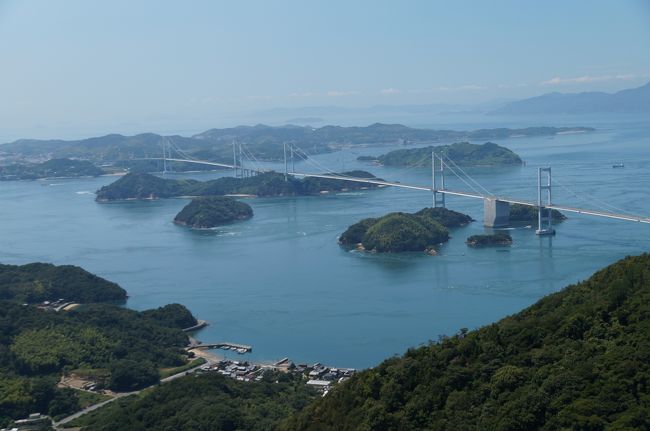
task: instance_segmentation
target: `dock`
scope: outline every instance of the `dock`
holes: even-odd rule
[[[199,349],[218,349],[235,350],[239,352],[246,353],[250,353],[252,350],[252,346],[229,342],[221,342],[219,343],[202,343],[195,346],[194,348]]]

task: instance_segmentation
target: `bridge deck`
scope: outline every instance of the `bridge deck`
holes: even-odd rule
[[[445,189],[437,189],[435,190],[431,187],[405,184],[398,182],[385,181],[377,179],[348,177],[340,175],[288,172],[287,174],[293,176],[319,178],[371,184],[402,188],[422,191],[443,193],[449,195],[473,198],[478,199],[489,199],[535,207],[538,206],[537,203],[508,197],[483,195],[475,192],[468,192]],[[650,218],[635,215],[615,213],[604,211],[586,209],[568,206],[552,204],[544,207],[563,211],[602,217],[650,224]],[[213,162],[186,159],[170,158],[144,158],[139,160],[162,160],[209,165],[233,169],[242,169],[242,166]],[[243,346],[243,348],[251,346]]]
[[[344,176],[321,174],[314,174],[290,172],[289,175],[304,177],[326,178],[331,179],[388,186],[432,192],[434,191],[431,187],[410,185],[397,182],[393,182],[380,180],[348,177]],[[650,218],[634,215],[614,213],[605,211],[593,210],[554,204],[545,206],[546,208],[575,213],[617,219],[650,224]],[[538,207],[537,203],[508,197],[484,195],[472,192],[468,192],[445,189],[435,189],[436,192],[449,195],[481,199],[491,199],[534,207]]]

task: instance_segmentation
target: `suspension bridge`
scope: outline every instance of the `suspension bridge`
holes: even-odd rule
[[[561,211],[619,220],[650,224],[650,217],[641,216],[603,210],[597,210],[557,204],[552,201],[553,184],[551,167],[539,167],[537,174],[537,195],[534,201],[525,200],[492,194],[466,172],[445,154],[430,153],[432,185],[412,185],[394,181],[387,181],[376,178],[359,178],[331,171],[314,160],[300,148],[292,144],[284,143],[284,177],[319,178],[423,191],[431,193],[433,207],[446,207],[446,195],[484,200],[484,226],[497,228],[509,225],[510,205],[517,204],[537,208],[537,224],[536,235],[555,235],[552,225],[552,210]],[[134,160],[157,160],[163,162],[163,173],[168,172],[168,162],[197,164],[232,169],[236,178],[244,178],[273,170],[262,168],[260,163],[246,147],[233,141],[233,164],[199,160],[190,156],[176,146],[168,138],[162,138],[163,157],[147,157]],[[445,182],[447,172],[453,174],[472,190],[455,190],[447,188]],[[297,172],[295,168],[295,158],[309,163],[322,172]],[[177,153],[178,157],[172,156],[172,150]],[[253,167],[245,167],[245,162],[249,163]]]

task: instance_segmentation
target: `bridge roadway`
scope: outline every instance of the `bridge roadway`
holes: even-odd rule
[[[129,160],[151,160],[168,161],[190,163],[214,166],[232,169],[236,168],[238,169],[242,169],[242,167],[229,164],[214,162],[185,159],[172,158],[166,157],[167,158],[159,157],[148,157],[146,158],[135,158]]]
[[[330,174],[318,174],[291,172],[287,172],[287,175],[316,178],[333,179],[401,188],[431,192],[435,191],[431,187],[411,185],[400,183],[380,180],[359,178]],[[554,209],[562,211],[595,216],[636,222],[650,224],[650,218],[635,215],[615,213],[604,211],[586,209],[568,206],[552,204],[554,205],[545,205],[545,208]],[[435,192],[450,195],[480,199],[488,199],[519,204],[527,206],[538,207],[537,203],[508,197],[483,195],[478,193],[472,192],[457,191],[446,189],[436,189]],[[184,159],[163,157],[159,158],[142,158],[133,160],[163,160],[208,165],[233,169],[242,169],[242,167],[223,163]]]
[[[288,174],[293,176],[332,179],[395,187],[431,192],[435,191],[430,187],[409,185],[397,182],[392,182],[380,180],[348,177],[339,175],[317,174],[313,174],[290,172]],[[603,211],[586,209],[568,206],[552,204],[554,205],[545,205],[545,208],[554,209],[562,211],[595,216],[624,220],[650,224],[650,218],[633,215],[615,213]],[[490,196],[472,192],[457,191],[446,189],[436,189],[435,192],[449,195],[466,197],[480,199],[488,199],[534,207],[539,206],[534,202],[499,196]]]

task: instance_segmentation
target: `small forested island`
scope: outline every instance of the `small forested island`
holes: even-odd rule
[[[179,212],[174,219],[174,223],[185,226],[197,229],[211,228],[239,220],[245,220],[251,218],[253,214],[252,208],[248,204],[239,201],[231,197],[217,196],[207,196],[194,199]]]
[[[5,427],[10,421],[27,417],[30,413],[41,412],[55,419],[74,413],[83,407],[107,399],[97,391],[104,388],[116,391],[129,391],[154,384],[159,381],[163,369],[186,366],[189,360],[185,348],[189,341],[182,329],[196,325],[197,321],[184,306],[176,304],[141,312],[127,309],[104,301],[124,301],[127,292],[116,284],[89,273],[78,267],[34,263],[26,265],[0,265],[0,427]],[[92,392],[57,385],[63,376],[71,376],[91,383],[96,390]],[[85,303],[73,309],[48,307],[49,302],[63,300]]]
[[[500,246],[508,246],[512,244],[512,238],[509,234],[503,233],[493,233],[495,234],[473,235],[467,238],[466,242],[468,246],[475,247]]]
[[[538,219],[538,209],[537,207],[519,204],[510,204],[510,214],[509,218],[510,222],[521,223],[525,222],[527,223],[536,222]],[[559,223],[567,218],[564,214],[557,210],[553,209],[551,211],[551,221],[554,223]]]
[[[0,166],[0,180],[29,180],[45,178],[62,178],[85,177],[95,177],[104,174],[104,171],[90,162],[85,160],[64,159],[51,159],[41,163],[19,164],[15,164]]]
[[[426,147],[396,150],[380,156],[376,158],[376,161],[387,166],[431,166],[431,156],[434,151],[436,155],[445,157],[445,164],[450,164],[447,159],[460,166],[515,166],[523,163],[520,157],[515,153],[509,149],[490,142],[485,143],[480,145],[467,142],[460,142],[449,145],[431,146]],[[367,156],[361,156],[365,158],[359,160],[368,160]]]
[[[413,214],[399,212],[391,213],[379,218],[368,218],[352,225],[339,237],[339,243],[346,246],[355,246],[360,249],[373,252],[427,252],[435,255],[435,246],[448,240],[449,236],[448,228],[453,228],[465,225],[473,220],[467,215],[443,208],[426,208]]]
[[[225,177],[208,181],[164,179],[157,176],[145,173],[130,173],[97,191],[96,201],[101,202],[120,200],[151,199],[190,196],[194,197],[203,196],[243,195],[266,196],[293,196],[316,195],[320,193],[371,188],[377,187],[376,185],[350,180],[337,180],[326,178],[311,178],[297,179],[290,176],[285,180],[284,174],[273,172],[266,172],[255,176],[244,178]],[[378,179],[369,173],[364,171],[351,171],[340,174],[345,176],[366,179]]]

